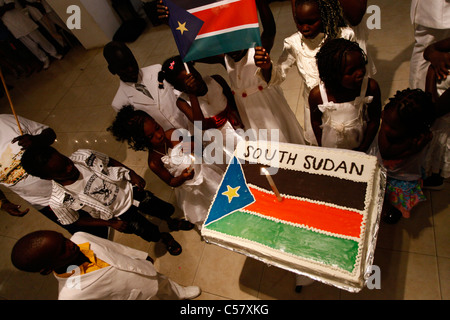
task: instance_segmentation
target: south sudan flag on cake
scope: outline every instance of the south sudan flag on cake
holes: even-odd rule
[[[260,141],[256,142],[244,142],[238,145],[233,160],[228,166],[202,229],[202,234],[207,241],[277,266],[350,291],[359,291],[364,285],[372,262],[384,189],[383,169],[379,167],[376,157],[353,151]],[[278,200],[269,180],[273,183],[282,199]],[[271,174],[271,179],[260,171],[263,167]]]

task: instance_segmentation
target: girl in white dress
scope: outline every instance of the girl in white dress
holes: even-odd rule
[[[315,87],[319,82],[319,75],[315,59],[315,55],[326,40],[336,38],[355,39],[355,35],[352,29],[346,26],[339,4],[336,0],[297,0],[295,10],[295,22],[299,31],[284,40],[284,44],[283,51],[276,64],[272,62],[266,49],[261,47],[255,47],[255,63],[259,67],[258,74],[267,82],[269,86],[279,85],[286,79],[288,71],[295,65],[303,81],[300,85],[300,89],[302,93],[298,105],[304,106],[304,122],[303,126],[305,139],[308,144],[317,145],[317,142],[311,126],[308,98],[311,89]]]
[[[189,138],[184,136],[182,143],[178,138],[179,136],[176,129],[163,130],[161,126],[148,114],[140,110],[136,110],[131,106],[125,106],[119,112],[113,124],[113,134],[120,141],[127,141],[130,147],[135,150],[148,150],[148,166],[157,176],[174,189],[178,207],[183,211],[186,220],[200,228],[205,219],[224,172],[217,165],[203,163],[191,154],[195,149],[191,141],[183,141]]]
[[[243,138],[236,132],[235,128],[242,128],[242,124],[237,112],[235,101],[231,93],[229,86],[223,78],[217,75],[203,77],[194,67],[192,63],[188,63],[188,72],[180,56],[176,56],[166,60],[163,64],[160,74],[160,80],[163,78],[168,82],[173,85],[175,89],[181,92],[177,100],[177,106],[197,128],[201,125],[201,130],[203,130],[203,141],[214,141],[204,151],[203,156],[208,163],[225,164],[230,159],[238,142]],[[215,152],[220,149],[224,152]]]
[[[326,42],[317,54],[317,64],[322,82],[311,91],[309,99],[312,126],[319,145],[325,147],[351,149],[366,152],[376,135],[379,127],[381,114],[381,105],[380,90],[376,81],[366,76],[366,68],[367,60],[364,52],[357,43],[344,39],[334,39]]]

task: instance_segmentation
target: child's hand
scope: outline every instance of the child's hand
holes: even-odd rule
[[[143,178],[138,175],[132,170],[131,169],[129,173],[130,175],[130,181],[132,184],[132,185],[136,186],[140,189],[141,189],[145,188],[146,182]]]
[[[168,7],[164,5],[162,0],[158,0],[157,7],[158,19],[162,21],[163,23],[167,23],[168,18],[169,16],[169,12]]]
[[[182,171],[181,175],[184,179],[185,181],[188,180],[192,179],[194,176],[195,172],[193,168],[192,169],[188,168],[187,168]]]
[[[191,73],[186,76],[185,81],[186,92],[191,94],[195,94],[196,91],[197,93],[198,87],[198,83],[195,77],[192,73]]]
[[[272,63],[269,55],[263,47],[255,47],[255,53],[254,58],[256,66],[259,67],[264,70],[269,70],[271,67]]]
[[[429,57],[431,65],[432,65],[436,75],[437,79],[440,80],[446,79],[448,74],[449,74],[450,64],[450,53],[446,52],[444,52],[434,51]]]

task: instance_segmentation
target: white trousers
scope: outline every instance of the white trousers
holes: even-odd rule
[[[34,31],[25,36],[18,39],[42,62],[46,62],[48,59],[46,52],[51,56],[55,57],[59,54],[56,49],[38,30],[34,30]]]
[[[410,88],[414,89],[418,88],[424,90],[425,90],[426,75],[429,67],[430,63],[424,59],[423,54],[427,46],[434,42],[442,40],[446,38],[450,37],[450,29],[436,29],[425,27],[421,25],[416,25],[415,30],[415,42],[411,59],[410,64],[410,77],[409,82]]]

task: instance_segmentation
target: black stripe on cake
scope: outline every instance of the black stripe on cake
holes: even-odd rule
[[[367,182],[358,182],[329,176],[279,168],[277,173],[271,176],[280,193],[305,198],[312,200],[330,203],[363,211],[365,208],[365,202]],[[245,163],[242,166],[247,182],[270,191],[272,191],[265,175],[260,175],[260,170],[263,166],[260,164],[251,164]]]

